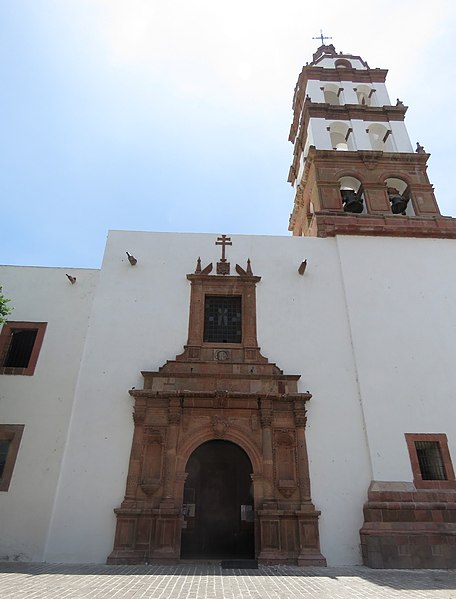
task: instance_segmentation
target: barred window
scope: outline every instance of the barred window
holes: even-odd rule
[[[424,480],[446,480],[447,478],[441,453],[439,443],[435,441],[415,441],[415,446],[422,478]]]
[[[228,343],[241,343],[242,337],[241,296],[205,296],[204,332],[204,342]]]
[[[456,488],[456,480],[448,445],[448,440],[446,434],[442,433],[405,433],[406,440],[411,462],[414,483],[417,488]]]

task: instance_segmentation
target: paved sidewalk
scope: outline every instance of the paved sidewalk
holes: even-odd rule
[[[301,569],[293,566],[277,566],[261,567],[257,570],[222,570],[218,564],[182,564],[174,566],[127,566],[44,564],[0,562],[0,599],[69,599],[96,598],[141,599],[298,599],[369,599],[373,598],[402,599],[420,598],[427,599],[456,599],[456,570],[373,570],[362,567]]]

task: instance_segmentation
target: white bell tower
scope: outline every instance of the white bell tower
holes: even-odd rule
[[[407,107],[399,100],[391,103],[385,83],[387,70],[377,68],[373,69],[359,56],[337,53],[333,45],[322,44],[313,56],[313,61],[302,68],[293,96],[293,120],[288,139],[295,145],[288,179],[295,191],[294,207],[290,218],[289,229],[295,235],[326,237],[341,234],[435,237],[456,237],[455,220],[440,215],[433,190],[426,173],[428,155],[420,144],[413,148],[404,122]]]

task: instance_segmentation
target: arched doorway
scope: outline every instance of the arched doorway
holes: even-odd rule
[[[184,520],[181,542],[181,558],[254,558],[254,533],[252,471],[252,465],[245,451],[234,443],[223,440],[212,440],[202,444],[193,452],[188,461],[186,471],[188,475],[185,483],[183,503]]]

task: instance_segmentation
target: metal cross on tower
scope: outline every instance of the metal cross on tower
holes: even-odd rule
[[[332,37],[324,36],[321,28],[320,31],[320,35],[316,37],[312,37],[312,39],[321,39],[321,42],[323,46],[324,44],[324,40],[332,39]]]

